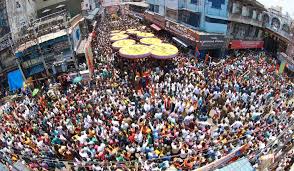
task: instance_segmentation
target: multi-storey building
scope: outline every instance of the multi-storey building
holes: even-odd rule
[[[145,19],[146,19],[153,23],[153,26],[156,25],[157,30],[162,29],[167,31],[174,35],[175,40],[183,43],[185,47],[189,47],[193,50],[197,49],[200,51],[200,55],[203,56],[208,53],[211,56],[220,56],[223,52],[225,48],[226,40],[225,35],[227,31],[227,22],[228,16],[227,12],[228,0],[159,0],[147,0],[148,5],[149,3],[149,8],[145,15]]]
[[[66,11],[60,11],[59,13],[55,13],[34,21],[32,21],[32,25],[28,28],[26,33],[23,38],[15,43],[16,51],[16,56],[20,64],[20,66],[26,78],[27,77],[45,74],[49,75],[58,73],[56,65],[58,63],[62,67],[61,72],[67,72],[67,66],[72,66],[77,68],[77,64],[75,59],[74,52],[81,40],[81,33],[80,24],[83,20],[81,15],[77,16],[70,20],[68,20],[68,16]],[[56,27],[52,27],[53,24]],[[38,32],[35,30],[38,29]]]
[[[263,48],[264,43],[262,39],[263,39],[263,29],[262,20],[263,12],[266,11],[265,7],[261,4],[255,0],[248,1],[246,0],[230,0],[228,8],[229,18],[227,37],[229,38],[229,42],[228,49],[248,49]]]
[[[81,12],[81,8],[80,1],[72,0],[38,0],[34,1],[30,0],[0,0],[0,20],[3,26],[0,26],[1,36],[7,33],[6,35],[0,38],[0,72],[1,80],[5,80],[7,73],[19,68],[23,71],[25,77],[33,76],[39,73],[46,72],[51,74],[56,72],[52,66],[61,61],[62,64],[75,64],[74,67],[78,68],[75,62],[74,53],[80,43],[81,35],[80,24],[83,18],[82,16],[71,18],[76,14]],[[4,23],[9,23],[9,26],[5,27]],[[9,9],[5,7],[9,5]],[[16,65],[18,61],[20,65]],[[4,22],[6,18],[7,22]]]
[[[286,52],[287,48],[287,45],[291,42],[290,35],[290,28],[292,20],[290,16],[288,15],[284,15],[282,12],[282,8],[280,7],[276,7],[268,9],[268,11],[264,12],[262,19],[263,25],[265,29],[264,41],[265,43],[265,50],[270,53],[271,53],[275,56],[278,52]]]

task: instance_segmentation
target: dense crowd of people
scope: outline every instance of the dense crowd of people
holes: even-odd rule
[[[181,53],[171,61],[159,61],[152,59],[145,59],[138,61],[132,61],[120,58],[117,52],[113,51],[109,38],[111,30],[134,28],[149,29],[142,26],[138,20],[123,15],[118,21],[111,21],[107,18],[101,21],[96,31],[97,35],[93,43],[93,48],[96,56],[95,61],[97,71],[94,78],[87,83],[83,82],[76,84],[62,84],[61,88],[51,91],[53,85],[50,81],[44,86],[44,91],[35,97],[28,95],[19,101],[9,102],[2,106],[0,112],[0,147],[1,155],[12,161],[22,160],[32,169],[37,170],[41,168],[48,170],[55,167],[60,168],[69,167],[73,170],[114,170],[118,169],[127,170],[165,170],[171,167],[184,170],[190,170],[199,168],[225,156],[241,145],[248,145],[249,149],[244,154],[252,159],[258,155],[272,153],[274,148],[268,148],[283,143],[277,139],[279,135],[283,134],[288,137],[293,134],[293,83],[285,77],[277,75],[275,69],[275,61],[259,53],[249,53],[208,64],[207,61],[201,62],[194,58],[187,58],[185,54]],[[169,36],[157,35],[166,42]]]

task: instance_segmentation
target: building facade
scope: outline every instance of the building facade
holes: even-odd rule
[[[288,15],[284,15],[282,12],[282,8],[280,7],[276,7],[268,9],[268,11],[264,12],[262,19],[263,25],[265,29],[265,35],[264,39],[265,45],[265,50],[270,53],[271,53],[275,56],[278,52],[286,52],[288,44],[291,42],[290,28],[292,21],[291,17]]]
[[[162,29],[167,31],[174,35],[175,40],[179,42],[183,42],[185,47],[189,47],[192,51],[194,50],[200,52],[200,56],[204,56],[208,53],[214,57],[219,56],[224,52],[226,39],[225,36],[227,31],[228,13],[227,15],[228,0],[158,0],[147,0],[149,7],[148,11],[146,12],[145,19],[152,23],[157,25]]]
[[[61,13],[56,13],[49,15],[47,19],[43,17],[41,20],[33,21],[33,25],[27,30],[27,34],[29,34],[32,39],[28,40],[29,39],[24,38],[25,41],[16,44],[16,56],[22,70],[26,78],[33,76],[38,77],[42,77],[45,75],[54,75],[62,72],[75,71],[77,68],[74,52],[79,44],[81,40],[81,34],[80,23],[82,23],[83,19],[80,15],[68,20],[68,16],[66,12],[59,11]],[[36,27],[42,28],[41,30],[39,29],[36,33]],[[56,27],[51,28],[53,24]]]
[[[262,49],[264,44],[263,39],[263,31],[262,18],[263,14],[266,10],[264,6],[255,0],[250,1],[238,0],[230,0],[228,7],[229,20],[228,27],[227,36],[229,40],[228,48],[233,50],[238,49]]]

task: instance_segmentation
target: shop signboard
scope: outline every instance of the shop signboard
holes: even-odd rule
[[[198,42],[197,41],[197,45],[200,50],[211,49],[216,49],[223,48],[225,46],[226,40],[224,35],[211,35],[205,34],[207,35],[200,35],[199,38],[200,38]]]
[[[260,49],[264,47],[264,41],[248,41],[236,40],[232,40],[230,43],[230,49],[251,49],[253,48]]]
[[[187,39],[193,42],[195,42],[197,40],[198,34],[194,31],[193,30],[182,25],[174,22],[172,21],[166,20],[165,27],[165,29],[177,35]]]

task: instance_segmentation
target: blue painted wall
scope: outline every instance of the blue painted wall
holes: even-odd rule
[[[202,31],[209,32],[226,34],[227,32],[227,24],[226,22],[228,18],[228,14],[227,9],[229,0],[193,0],[194,3],[191,3],[191,0],[178,0],[178,9],[186,9],[193,12],[201,13],[200,27],[196,29],[198,29]],[[165,9],[164,8],[164,4],[168,2],[170,0],[147,0],[147,4],[159,5],[159,13],[164,16]],[[207,17],[209,17],[216,20],[211,21],[211,20],[207,21]]]
[[[227,25],[223,24],[219,24],[213,23],[205,22],[205,31],[208,32],[217,33],[221,33],[226,34],[227,30]]]

